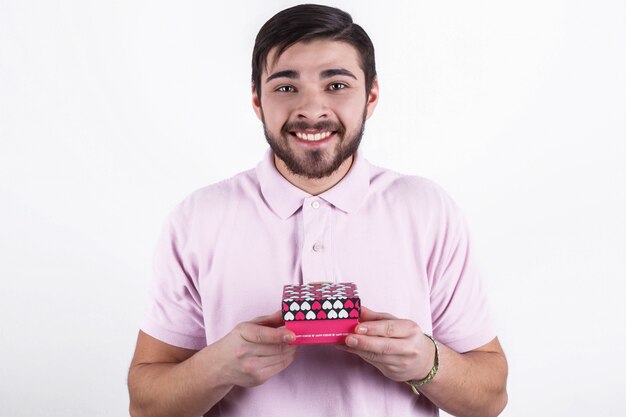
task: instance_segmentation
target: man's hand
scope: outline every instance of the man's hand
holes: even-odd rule
[[[339,348],[356,354],[381,371],[386,377],[396,381],[418,380],[425,378],[434,365],[435,349],[433,342],[425,336],[418,325],[412,321],[397,318],[391,314],[375,312],[362,306],[361,317],[361,322],[355,329],[356,334],[350,335],[346,338],[346,347]]]
[[[241,323],[223,338],[199,351],[190,350],[169,345],[142,332],[138,336],[137,346],[129,374],[130,411],[133,417],[150,416],[195,416],[204,414],[226,395],[235,385],[245,387],[260,385],[290,365],[294,359],[296,347],[287,344],[295,340],[295,334],[284,328],[277,328],[283,325],[280,310],[271,315],[259,317],[248,322]]]
[[[272,377],[286,368],[292,363],[295,357],[296,347],[287,345],[295,340],[295,334],[284,328],[277,328],[283,324],[280,310],[271,315],[259,317],[248,322],[240,323],[227,335],[216,343],[215,347],[219,349],[224,356],[223,369],[224,381],[229,384],[245,387],[250,387],[262,384]]]
[[[438,407],[455,416],[474,417],[497,416],[507,404],[506,382],[508,370],[506,358],[496,337],[488,343],[473,350],[460,354],[439,342],[440,366],[436,376],[432,381],[420,388],[420,392]],[[435,348],[433,343],[421,330],[417,324],[409,320],[399,319],[390,314],[375,312],[362,306],[361,323],[355,328],[355,333],[346,338],[346,345],[337,348],[356,354],[381,371],[386,377],[396,381],[420,380],[425,378],[434,365]],[[407,389],[407,395],[412,395],[411,391]]]

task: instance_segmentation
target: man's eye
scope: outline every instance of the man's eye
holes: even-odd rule
[[[289,93],[294,92],[295,92],[295,88],[292,86],[281,86],[277,88],[276,91],[281,92]]]
[[[344,89],[347,87],[346,84],[339,82],[335,82],[337,83],[332,83],[329,85],[329,89],[332,90],[339,90]]]

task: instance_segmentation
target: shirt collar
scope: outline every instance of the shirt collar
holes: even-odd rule
[[[310,194],[298,188],[285,179],[277,170],[274,163],[274,156],[270,148],[263,159],[256,167],[256,171],[263,197],[272,210],[282,219],[286,219],[295,213],[303,204],[305,199],[310,198]],[[362,156],[358,150],[354,157],[351,168],[341,181],[331,188],[317,196],[341,210],[348,213],[357,209],[364,201],[369,189],[369,164]]]

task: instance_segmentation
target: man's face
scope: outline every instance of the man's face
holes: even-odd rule
[[[285,50],[281,56],[275,59],[275,49],[268,54],[267,66],[261,77],[261,94],[259,98],[257,88],[253,89],[253,103],[255,111],[263,123],[266,138],[276,156],[281,159],[292,173],[309,178],[322,178],[330,175],[347,159],[352,157],[359,145],[363,132],[365,120],[371,116],[377,102],[378,88],[376,81],[369,93],[365,93],[365,76],[359,65],[358,51],[347,43],[328,40],[315,40],[307,43],[299,42]]]

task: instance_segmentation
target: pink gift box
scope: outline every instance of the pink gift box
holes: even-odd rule
[[[291,344],[297,345],[301,344],[344,343],[346,336],[354,331],[360,316],[360,300],[355,284],[350,282],[336,283],[323,282],[298,285],[286,285],[283,290],[282,315],[286,328],[296,333],[296,341]]]

